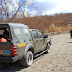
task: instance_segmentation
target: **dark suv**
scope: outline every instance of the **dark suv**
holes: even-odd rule
[[[23,24],[15,23],[7,23],[5,24],[0,24],[0,40],[2,38],[6,39],[4,36],[4,31],[7,30],[8,31],[9,41],[6,40],[6,42],[0,42],[0,62],[3,63],[12,63],[18,61],[19,61],[20,64],[26,66],[26,67],[31,65],[33,62],[33,57],[39,56],[38,55],[38,53],[43,51],[44,52],[48,53],[50,50],[50,48],[51,40],[49,40],[47,35],[43,35],[43,33],[39,30],[33,29],[29,29],[29,27]]]

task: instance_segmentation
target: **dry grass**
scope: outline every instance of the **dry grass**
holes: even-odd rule
[[[29,18],[31,17],[27,18],[15,19],[11,21],[12,20],[7,20],[3,22],[9,22],[18,23],[22,23],[29,26],[29,28],[42,30],[42,31],[46,33],[47,32],[54,32],[59,31],[70,30],[72,27],[72,13],[66,13],[68,14],[63,14],[52,16],[41,16],[33,17]]]
[[[49,29],[45,29],[45,32],[52,32],[63,31],[70,30],[72,28],[72,24],[70,24],[63,26],[55,26],[55,24],[51,24],[49,27]]]

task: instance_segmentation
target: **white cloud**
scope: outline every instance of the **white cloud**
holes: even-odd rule
[[[12,2],[9,6],[9,10],[12,11],[13,9],[13,11],[17,10],[19,6],[18,3],[20,0],[11,0]]]
[[[32,0],[28,0],[26,3],[26,5],[31,5],[32,4]]]
[[[30,9],[26,8],[25,7],[24,12],[25,17],[29,16],[28,15],[29,10]]]
[[[57,13],[61,13],[72,12],[72,0],[36,0],[36,1],[41,3],[44,2],[44,3],[47,2],[52,2],[52,4],[48,5],[53,8],[49,9],[47,8],[49,7],[46,7],[47,9],[41,13],[44,15],[47,15]],[[57,6],[53,6],[53,7],[51,6],[55,4]]]
[[[34,1],[40,2],[49,1],[47,0],[36,0]]]
[[[25,7],[24,12],[25,17],[30,17],[28,16],[32,17],[36,15],[37,11],[36,10],[32,11],[30,11],[27,7],[26,9]]]
[[[31,11],[29,12],[30,16],[31,17],[35,16],[37,12],[36,9],[35,11]]]

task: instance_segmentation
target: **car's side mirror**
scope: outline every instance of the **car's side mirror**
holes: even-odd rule
[[[44,38],[48,38],[48,35],[44,35]]]

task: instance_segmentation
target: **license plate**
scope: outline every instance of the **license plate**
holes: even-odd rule
[[[10,51],[4,50],[0,50],[0,54],[10,54]]]

